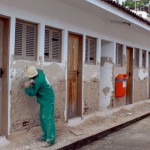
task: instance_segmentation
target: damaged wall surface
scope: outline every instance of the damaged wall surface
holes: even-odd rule
[[[99,69],[99,65],[95,65],[97,66],[92,67],[94,66],[85,66],[84,69],[84,113],[90,113],[98,110],[99,108],[98,109],[99,103],[99,75],[100,71]]]
[[[100,74],[100,97],[99,106],[100,110],[102,108],[107,108],[112,107],[112,102],[114,89],[113,86],[113,77],[114,65],[112,59],[113,58],[101,57],[101,61]]]
[[[133,101],[135,102],[143,100],[149,98],[147,97],[148,93],[147,94],[148,90],[148,80],[147,75],[148,77],[147,69],[134,69],[133,75],[134,81],[133,79],[134,84],[134,88],[133,86],[134,92],[133,90],[134,94],[133,92],[134,96]]]
[[[39,125],[39,106],[36,101],[36,97],[30,97],[24,94],[23,88],[21,88],[21,84],[28,79],[24,77],[24,71],[27,66],[31,65],[31,63],[19,60],[13,60],[13,56],[12,55],[11,66],[11,87],[10,91],[11,105],[11,113],[10,111],[11,117],[11,132],[13,132],[24,129],[30,129],[31,127]],[[66,87],[65,70],[65,66],[63,66],[53,63],[49,65],[45,66],[41,63],[40,62],[38,66],[36,62],[32,62],[32,65],[33,65],[37,68],[42,69],[45,73],[56,94],[55,105],[55,121],[59,120],[57,119],[64,120],[65,99],[66,99],[65,91]]]

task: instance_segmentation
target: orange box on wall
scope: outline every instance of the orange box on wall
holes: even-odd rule
[[[127,79],[127,75],[125,74],[121,74],[117,75],[117,77],[115,79],[115,97],[124,97],[126,94],[126,89]]]

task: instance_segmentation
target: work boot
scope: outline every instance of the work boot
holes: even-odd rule
[[[46,141],[46,137],[45,139],[42,135],[40,138],[39,136],[36,140],[36,141],[41,142],[45,142]]]
[[[42,146],[42,148],[46,148],[52,146],[53,144],[46,142],[46,144]]]

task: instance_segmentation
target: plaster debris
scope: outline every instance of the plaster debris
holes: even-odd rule
[[[71,128],[69,127],[64,123],[60,122],[56,122],[57,136],[57,140],[55,145],[51,147],[45,148],[45,150],[52,150],[61,148],[61,147],[76,141],[87,137],[113,127],[120,124],[145,114],[149,113],[150,107],[150,100],[149,100],[138,103],[129,105],[114,109],[106,110],[98,112],[96,112],[91,115],[85,115],[84,118],[83,123],[77,126]],[[17,132],[8,137],[9,141],[10,139],[10,144],[1,149],[2,150],[40,150],[44,149],[41,147],[45,146],[45,142],[37,142],[36,139],[38,137],[42,134],[41,133],[40,127],[35,127],[28,131],[29,132],[25,131]],[[132,114],[133,115],[128,115],[128,114]]]
[[[140,80],[144,80],[148,75],[149,74],[142,69],[141,68],[138,74]]]

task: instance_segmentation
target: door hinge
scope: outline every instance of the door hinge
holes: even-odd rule
[[[4,72],[1,67],[0,70],[0,77],[1,79]]]

